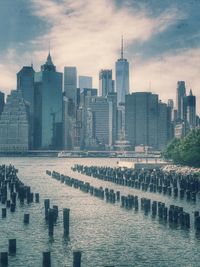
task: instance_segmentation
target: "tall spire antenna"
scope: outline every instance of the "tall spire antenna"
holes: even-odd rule
[[[49,48],[48,46],[49,53],[50,55],[50,38],[49,40]]]
[[[123,59],[123,52],[124,54],[123,49],[123,36],[122,34],[121,43],[121,59]]]

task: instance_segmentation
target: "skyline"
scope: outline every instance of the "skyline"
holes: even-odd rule
[[[200,36],[198,10],[200,2],[196,1],[181,1],[177,0],[172,3],[168,1],[145,1],[115,1],[97,0],[94,4],[91,0],[83,1],[79,0],[74,3],[73,1],[49,0],[42,2],[38,0],[32,0],[27,4],[25,0],[7,1],[1,1],[0,18],[1,22],[0,31],[2,38],[0,46],[0,69],[2,77],[0,81],[0,87],[2,91],[7,93],[16,88],[16,74],[23,66],[33,64],[36,72],[45,61],[48,52],[49,40],[51,44],[51,54],[58,71],[63,71],[64,66],[77,66],[78,75],[93,76],[94,87],[98,89],[98,75],[101,68],[113,68],[113,75],[115,62],[120,56],[121,35],[124,35],[124,57],[130,62],[130,92],[149,91],[159,94],[160,98],[166,102],[169,97],[175,99],[177,80],[185,80],[188,94],[190,87],[197,98],[197,103],[200,101],[200,79],[198,75],[200,67],[199,57],[200,51]],[[200,113],[200,107],[197,105],[197,112]]]

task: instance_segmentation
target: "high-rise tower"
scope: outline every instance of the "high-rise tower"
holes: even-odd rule
[[[50,53],[48,54],[47,60],[45,64],[41,66],[41,71],[36,73],[35,74],[35,139],[35,147],[39,149],[62,149],[62,73],[56,71],[56,68],[52,61]]]
[[[178,120],[183,119],[181,120],[185,119],[185,107],[184,98],[186,95],[186,91],[185,82],[183,81],[178,81],[177,84],[176,101],[177,117]]]
[[[116,84],[117,100],[118,104],[123,103],[125,103],[125,95],[129,94],[129,65],[128,61],[124,57],[123,41],[123,37],[122,36],[121,45],[121,58],[119,58],[116,62],[115,66],[116,74]]]
[[[189,124],[190,129],[191,128],[194,128],[196,125],[196,97],[192,94],[192,90],[190,90],[190,93],[188,97],[187,95],[187,120]]]

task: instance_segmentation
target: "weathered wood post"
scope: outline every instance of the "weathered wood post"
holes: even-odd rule
[[[51,253],[49,252],[43,252],[43,267],[51,267]]]
[[[8,252],[1,252],[0,259],[1,266],[8,266]]]
[[[49,235],[52,236],[53,236],[54,224],[54,210],[53,209],[49,209],[48,214],[48,223]]]
[[[45,199],[44,201],[45,213],[45,218],[47,221],[48,217],[48,211],[50,207],[50,200],[49,199]]]
[[[16,239],[9,239],[9,254],[15,254],[16,252]]]
[[[64,208],[63,211],[63,220],[64,234],[65,236],[69,236],[69,219],[70,209],[66,208]]]
[[[81,267],[81,251],[74,251],[73,254],[73,267]]]

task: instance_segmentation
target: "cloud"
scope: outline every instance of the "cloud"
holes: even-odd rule
[[[170,98],[172,98],[175,100],[177,81],[184,80],[186,83],[187,92],[189,93],[189,89],[193,89],[193,93],[197,98],[197,102],[200,103],[200,92],[199,88],[200,84],[199,76],[200,62],[199,60],[200,48],[196,49],[192,49],[184,50],[176,54],[166,54],[159,58],[156,58],[142,64],[139,63],[132,67],[131,73],[133,74],[132,85],[132,92],[137,91],[152,91],[159,94],[160,98],[165,101]],[[198,113],[200,113],[200,106],[197,106]]]
[[[44,34],[19,45],[23,46],[25,52],[19,54],[17,45],[14,50],[6,51],[5,56],[1,61],[2,65],[0,69],[4,71],[5,80],[0,83],[0,87],[8,90],[8,87],[12,88],[16,83],[13,78],[15,74],[23,65],[29,64],[32,58],[36,71],[45,62],[48,50],[49,40],[51,44],[51,52],[54,63],[59,71],[63,71],[63,66],[77,66],[79,75],[88,75],[93,76],[94,86],[98,88],[98,73],[101,68],[114,68],[115,61],[119,57],[120,39],[123,33],[125,41],[125,46],[131,48],[134,43],[143,44],[147,44],[155,37],[161,33],[163,33],[179,20],[187,17],[183,12],[172,7],[164,9],[158,15],[150,16],[146,8],[139,10],[132,5],[124,5],[116,6],[114,0],[83,0],[61,0],[57,1],[53,0],[30,0],[30,7],[34,17],[38,17],[40,21],[43,20],[48,29]],[[130,62],[130,78],[132,91],[150,90],[149,85],[151,82],[151,88],[155,93],[159,93],[161,99],[175,98],[175,93],[177,80],[186,80],[186,85],[193,88],[195,93],[200,97],[197,89],[199,84],[197,72],[199,68],[197,57],[199,50],[195,49],[181,52],[177,49],[177,54],[166,54],[159,58],[155,56],[153,59],[148,57],[148,62],[142,56],[133,54],[133,50],[129,49],[125,51],[125,55]],[[26,45],[35,49],[32,53],[25,49]]]
[[[154,35],[165,29],[175,21],[178,15],[177,10],[173,9],[166,11],[154,18],[149,18],[145,11],[139,11],[133,8],[129,8],[125,7],[117,8],[114,1],[98,0],[94,1],[90,0],[64,1],[57,2],[50,0],[42,1],[36,0],[32,0],[32,6],[34,14],[42,18],[50,24],[51,28],[48,34],[44,35],[42,40],[43,44],[43,50],[35,52],[35,58],[42,57],[46,57],[48,40],[50,40],[53,59],[60,70],[66,65],[73,65],[77,66],[79,73],[83,75],[90,75],[94,76],[95,86],[98,86],[98,73],[101,68],[113,68],[115,60],[119,57],[120,40],[122,33],[125,37],[125,42],[127,46],[132,44],[134,40],[145,42]],[[37,41],[41,43],[41,37]]]

